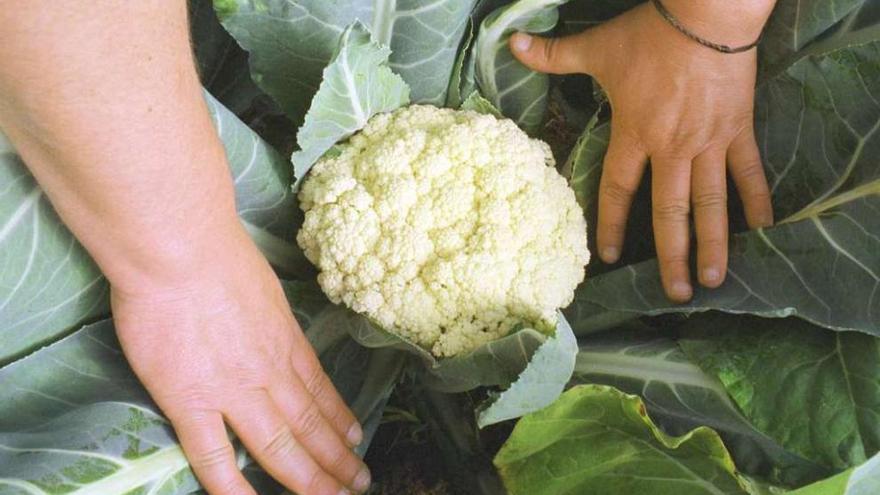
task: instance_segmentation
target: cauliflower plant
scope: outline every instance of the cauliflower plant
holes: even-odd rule
[[[314,166],[298,194],[306,219],[296,239],[308,258],[320,269],[318,281],[329,298],[373,319],[381,326],[430,350],[438,357],[453,356],[499,338],[524,325],[549,333],[555,328],[558,309],[571,303],[575,287],[582,281],[589,257],[584,216],[564,178],[557,173],[548,144],[528,137],[514,122],[474,112],[415,105],[375,117],[359,132]]]

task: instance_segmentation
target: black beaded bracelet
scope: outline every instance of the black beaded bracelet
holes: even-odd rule
[[[670,12],[660,0],[651,0],[656,9],[667,22],[683,34],[694,41],[702,45],[722,53],[729,54],[733,54],[742,53],[753,49],[758,46],[761,41],[761,36],[753,43],[745,46],[737,47],[731,47],[726,45],[715,43],[700,37],[687,28]]]

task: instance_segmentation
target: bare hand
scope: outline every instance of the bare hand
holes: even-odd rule
[[[601,258],[609,264],[618,261],[622,249],[626,223],[631,203],[649,159],[652,167],[653,223],[663,285],[670,300],[683,303],[693,297],[689,267],[689,216],[692,205],[698,243],[697,262],[700,284],[714,289],[723,283],[727,269],[728,233],[726,168],[737,186],[750,228],[767,227],[773,222],[769,191],[755,138],[753,111],[757,61],[756,50],[734,55],[721,54],[695,43],[670,26],[650,4],[644,4],[598,27],[573,36],[549,40],[518,34],[511,38],[511,50],[526,65],[538,71],[553,73],[584,73],[592,75],[607,92],[614,114],[611,141],[606,155],[600,189],[597,241]],[[742,45],[755,39],[769,12],[765,7],[766,14],[741,36]],[[745,15],[734,16],[742,25]]]
[[[207,244],[222,247],[203,254],[201,265],[181,270],[177,285],[132,292],[112,291],[112,307],[121,344],[129,361],[157,403],[170,418],[197,477],[212,495],[256,494],[239,471],[223,421],[228,424],[261,466],[289,489],[303,495],[333,495],[366,491],[370,482],[370,473],[350,448],[361,441],[362,430],[333,387],[292,314],[276,276],[245,234],[244,232],[221,233]]]

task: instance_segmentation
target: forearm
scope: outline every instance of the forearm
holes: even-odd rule
[[[731,46],[744,46],[753,42],[758,38],[776,3],[776,0],[663,0],[663,4],[672,14],[697,35],[714,42]]]
[[[86,9],[76,0],[62,0],[48,8],[41,2],[22,2],[0,13],[0,96],[0,127],[10,138],[64,220],[88,250],[114,285],[163,283],[165,278],[179,276],[179,267],[193,264],[210,254],[212,232],[237,232],[232,183],[221,145],[212,126],[202,95],[189,44],[185,0],[160,0],[139,2],[95,1]]]

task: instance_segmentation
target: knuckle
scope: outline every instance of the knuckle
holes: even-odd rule
[[[652,161],[653,165],[675,164],[690,163],[699,152],[699,147],[689,142],[685,142],[684,139],[690,139],[685,137],[674,137],[670,138],[664,138],[667,142],[666,146],[662,148],[662,151],[654,154]]]
[[[716,210],[725,209],[727,202],[727,196],[725,192],[721,191],[702,191],[694,194],[693,201],[695,208],[706,210]]]
[[[770,192],[765,188],[758,189],[760,190],[751,191],[745,195],[744,199],[748,202],[753,203],[770,203],[771,199]]]
[[[772,198],[769,192],[765,190],[760,190],[756,191],[749,191],[741,194],[742,203],[749,208],[765,210],[771,210]]]
[[[699,249],[703,250],[703,253],[707,253],[711,255],[719,255],[727,246],[725,238],[721,235],[714,234],[710,236],[706,236],[698,240],[698,245]]]
[[[161,403],[160,405],[168,404],[172,407],[166,407],[170,419],[185,422],[192,422],[201,419],[204,414],[200,413],[211,409],[214,394],[207,390],[198,387],[195,387],[173,392],[166,395],[160,395],[155,398]]]
[[[660,222],[665,222],[686,220],[690,210],[688,203],[683,201],[671,201],[669,202],[662,202],[655,205],[654,212],[655,218]]]
[[[233,458],[234,452],[232,445],[227,443],[227,444],[203,451],[195,454],[191,462],[195,468],[205,468],[214,467],[222,464]]]
[[[766,178],[762,162],[757,158],[752,158],[734,165],[738,176],[743,180],[749,181],[758,180],[765,180]]]
[[[245,485],[241,480],[233,476],[231,476],[221,482],[217,488],[212,489],[211,493],[218,495],[247,495],[253,493],[249,486]]]
[[[346,410],[341,407],[330,407],[329,410],[322,412],[323,415],[329,423],[331,425],[343,425],[347,428],[342,431],[348,431],[352,424],[347,415]]]
[[[311,366],[305,381],[306,387],[313,397],[320,397],[327,391],[328,385],[328,380],[319,364]]]
[[[603,233],[612,235],[613,236],[619,236],[625,234],[626,230],[625,224],[618,222],[606,222],[600,222],[599,228]]]
[[[543,45],[542,56],[544,63],[551,64],[556,62],[559,56],[560,45],[558,39],[554,38],[550,38],[545,41]]]
[[[635,193],[635,189],[615,180],[606,180],[602,188],[602,192],[605,196],[613,205],[620,206],[626,206],[631,202],[632,198]]]
[[[661,265],[668,268],[672,267],[687,266],[689,259],[687,253],[668,253],[670,254],[661,255],[660,258]]]
[[[305,486],[306,486],[305,494],[312,494],[339,493],[333,490],[337,487],[332,486],[334,483],[319,469],[315,469],[310,472]]]
[[[311,437],[319,432],[323,420],[322,416],[315,403],[312,402],[298,414],[295,420],[294,426],[296,429],[299,436],[303,438]]]
[[[269,438],[262,450],[265,455],[271,458],[276,458],[286,456],[290,454],[296,449],[297,443],[290,429],[283,425]]]
[[[346,472],[347,478],[353,481],[358,471],[356,467],[348,468],[352,464],[351,462],[353,454],[349,451],[345,449],[338,449],[333,455],[329,465],[330,470],[334,472]]]

